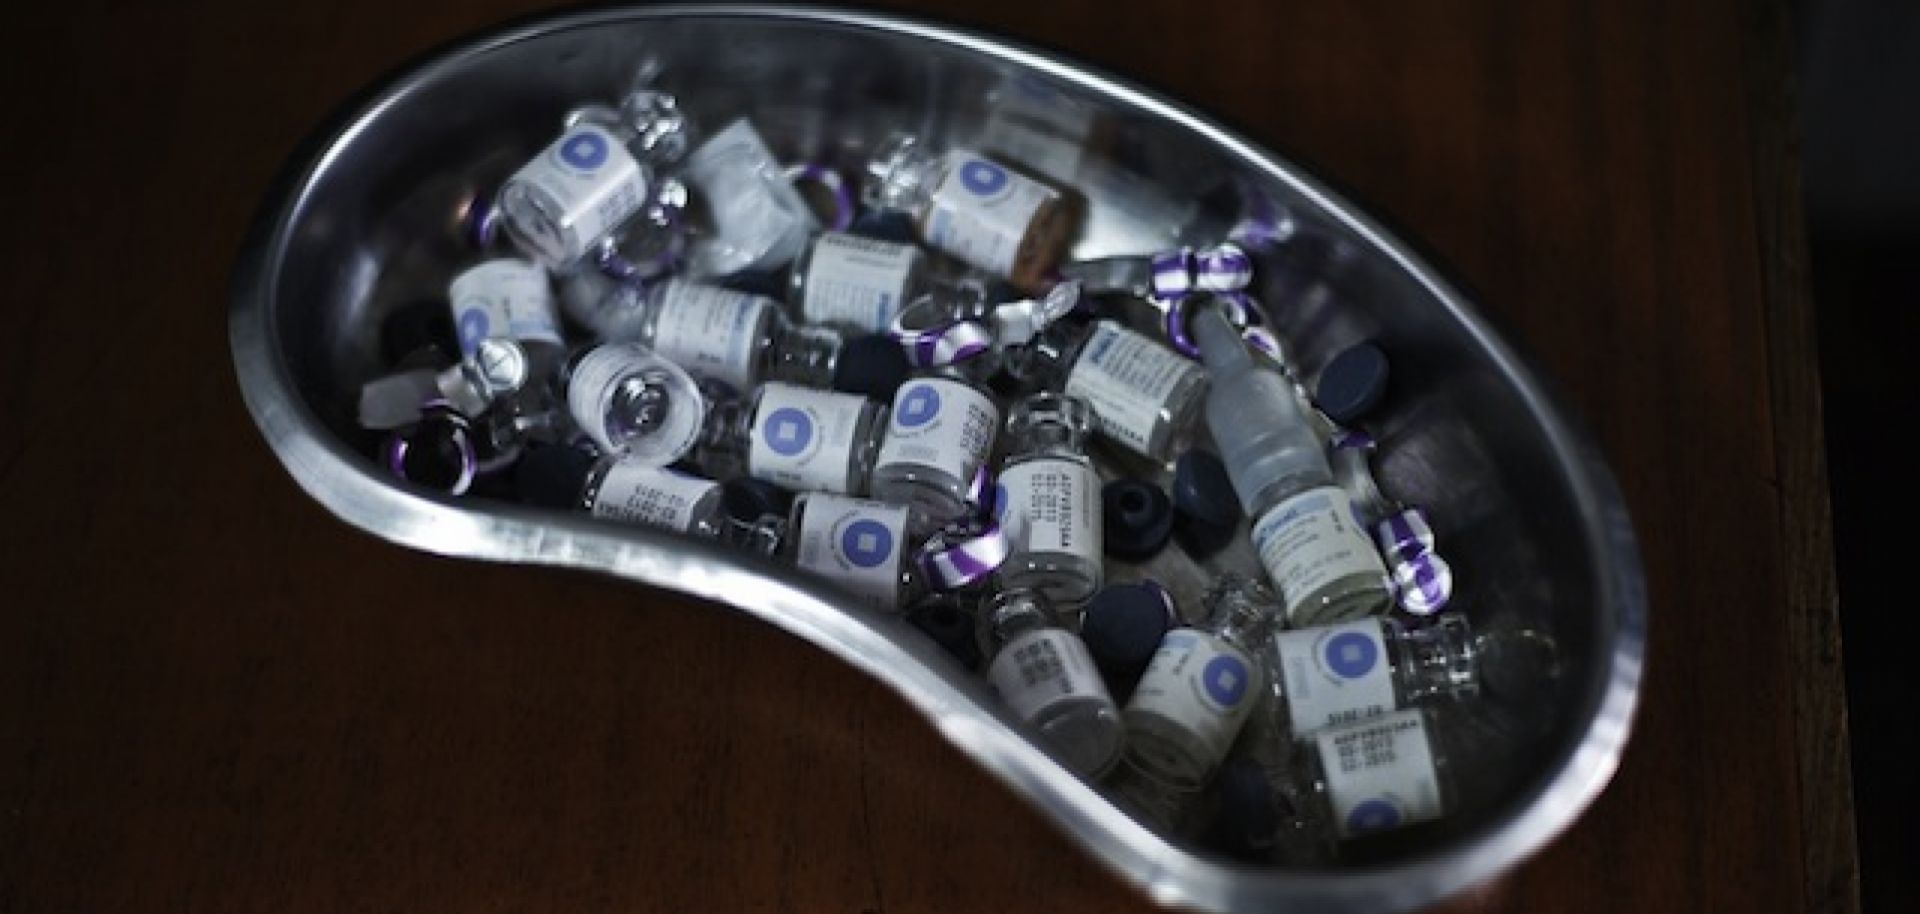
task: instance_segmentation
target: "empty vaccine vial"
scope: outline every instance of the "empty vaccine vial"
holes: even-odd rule
[[[1291,824],[1332,844],[1442,818],[1456,807],[1448,737],[1443,720],[1430,709],[1411,708],[1320,731],[1300,746],[1293,769],[1296,782],[1282,791],[1298,799],[1292,805],[1300,821]]]
[[[1085,604],[1103,585],[1103,523],[1100,479],[1084,449],[1092,424],[1092,410],[1083,400],[1051,393],[1037,393],[1015,403],[1006,423],[1008,456],[997,477],[995,502],[1011,551],[999,574],[1008,588],[1034,590],[1059,610],[1074,610]]]
[[[925,243],[974,267],[1004,279],[1028,293],[1042,292],[1073,239],[1083,215],[1079,200],[972,151],[954,150],[943,154],[930,151],[914,136],[896,133],[882,144],[870,161],[862,197],[869,207],[908,213]]]
[[[520,344],[534,363],[554,368],[564,350],[555,302],[547,272],[537,264],[518,258],[496,258],[477,264],[456,275],[449,285],[448,298],[461,356],[472,356],[481,342],[490,338],[508,338]]]
[[[992,452],[1000,419],[1000,411],[990,393],[954,366],[927,370],[898,388],[869,487],[874,498],[910,507],[917,515],[916,528],[938,527],[965,514],[979,496],[976,481]]]
[[[576,353],[565,374],[566,403],[575,423],[605,453],[626,455],[640,462],[663,467],[691,453],[704,431],[708,402],[690,375],[679,366],[639,344],[611,342]]]
[[[1119,756],[1125,733],[1120,714],[1082,640],[1057,622],[1052,605],[1037,591],[1009,585],[1003,580],[1003,587],[981,609],[981,619],[993,648],[986,679],[1017,718],[1039,731],[1042,739],[1076,772],[1096,778],[1111,768]]]
[[[1087,401],[1094,410],[1097,430],[1104,437],[1156,462],[1170,461],[1183,436],[1194,427],[1209,382],[1205,369],[1153,340],[1112,320],[1100,320],[1086,326],[1063,321],[1054,323],[1011,357],[1009,369],[1028,386],[1058,391]]]
[[[694,461],[715,476],[730,476],[742,470],[748,475],[793,491],[814,491],[848,495],[864,495],[886,428],[887,406],[861,396],[813,389],[780,382],[762,384],[748,398],[712,404],[708,428]]]
[[[687,266],[694,276],[724,277],[745,272],[777,269],[793,261],[817,226],[811,211],[750,121],[742,117],[708,138],[687,157],[681,172],[694,191],[707,229],[693,242]]]
[[[1226,756],[1242,726],[1266,688],[1266,674],[1258,655],[1279,608],[1272,594],[1256,582],[1228,574],[1206,596],[1207,619],[1201,626],[1169,630],[1126,707],[1127,764],[1151,783],[1178,795],[1199,790]]]
[[[1235,327],[1218,308],[1207,307],[1192,317],[1196,338],[1211,375],[1207,404],[1209,426],[1234,488],[1253,523],[1251,536],[1262,565],[1282,596],[1288,628],[1322,624],[1361,617],[1385,609],[1393,596],[1381,557],[1358,520],[1347,494],[1335,483],[1322,444],[1299,407],[1289,382],[1277,371],[1256,362]]]
[[[512,468],[514,487],[521,501],[541,507],[588,512],[593,517],[715,539],[725,537],[732,526],[725,510],[722,486],[714,481],[614,455],[596,457],[580,449],[564,446],[543,446],[529,449]]]
[[[688,144],[688,127],[672,95],[642,90],[631,94],[616,108],[600,105],[586,106],[569,113],[565,131],[503,184],[497,197],[501,228],[520,250],[550,268],[563,268],[576,262],[598,242],[619,228],[645,204],[654,185],[654,169],[683,157]]]
[[[642,287],[604,277],[593,270],[574,270],[561,283],[561,301],[567,313],[604,339],[639,343],[672,360],[700,379],[721,382],[736,392],[750,391],[763,380],[781,380],[822,388],[833,382],[843,340],[829,329],[794,324],[774,301],[765,297],[675,278]]]
[[[915,540],[909,527],[910,513],[904,506],[826,493],[806,493],[797,497],[781,533],[779,554],[803,571],[828,580],[871,608],[892,612],[916,604],[935,592],[960,590],[984,583],[1005,557],[1005,543],[997,527],[959,526],[941,530],[923,544]]]
[[[901,308],[925,292],[931,286],[928,259],[918,246],[869,238],[842,232],[823,232],[797,260],[789,274],[788,300],[805,322],[833,327],[851,333],[880,333],[886,331]]]
[[[1371,618],[1333,625],[1279,632],[1266,646],[1273,675],[1271,712],[1281,716],[1278,732],[1300,739],[1325,728],[1438,701],[1467,699],[1479,695],[1478,652],[1468,620],[1460,614],[1438,615],[1420,627],[1410,627],[1392,618]]]

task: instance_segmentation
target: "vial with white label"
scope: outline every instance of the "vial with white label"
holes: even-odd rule
[[[512,469],[515,493],[521,501],[540,507],[585,511],[594,517],[713,539],[727,539],[738,527],[725,510],[723,488],[718,482],[614,455],[596,457],[587,451],[565,445],[529,448]]]
[[[1324,624],[1362,617],[1385,609],[1393,597],[1385,567],[1347,495],[1335,482],[1321,442],[1296,401],[1291,385],[1280,373],[1256,361],[1237,330],[1218,307],[1202,307],[1191,322],[1212,381],[1206,404],[1210,429],[1234,488],[1253,523],[1251,537],[1261,563],[1282,597],[1288,628]]]
[[[461,357],[472,358],[483,341],[498,338],[512,340],[524,350],[531,379],[549,379],[565,356],[565,348],[551,284],[546,270],[537,264],[520,258],[494,258],[474,265],[455,276],[448,286],[448,300]]]
[[[869,489],[874,498],[912,508],[918,530],[940,526],[966,514],[983,494],[976,491],[977,480],[992,453],[1001,414],[991,393],[954,365],[927,370],[902,385],[896,393]]]
[[[1410,708],[1323,730],[1296,745],[1289,783],[1276,785],[1293,812],[1293,821],[1282,824],[1331,845],[1442,818],[1457,808],[1456,782],[1450,765],[1455,755],[1445,721],[1429,708]]]
[[[993,649],[986,676],[998,696],[1020,720],[1038,730],[1043,740],[1076,772],[1096,778],[1111,768],[1119,757],[1125,733],[1120,714],[1083,641],[1056,621],[1052,605],[1039,592],[1007,584],[1002,578],[1004,588],[993,595],[980,612]]]
[[[1029,386],[1058,391],[1087,401],[1095,413],[1095,429],[1105,438],[1154,461],[1166,463],[1180,450],[1194,427],[1208,386],[1208,371],[1152,339],[1111,320],[1100,320],[1086,326],[1057,321],[1010,358],[1010,371]]]
[[[1050,284],[1053,269],[1064,256],[1083,217],[1083,208],[1078,199],[975,152],[957,149],[941,154],[928,149],[914,136],[896,133],[879,146],[868,165],[868,179],[863,187],[863,201],[871,208],[909,213],[924,242],[972,266],[1007,280],[1029,294],[1041,292]]]
[[[795,491],[814,491],[863,496],[886,429],[887,406],[858,395],[812,389],[780,382],[767,382],[747,397],[712,404],[705,436],[693,459],[703,470],[721,478],[741,473]]]
[[[805,322],[833,327],[851,333],[884,333],[903,306],[928,290],[932,283],[928,259],[918,246],[831,231],[821,233],[794,263],[788,277],[788,302]]]
[[[1200,626],[1169,630],[1124,710],[1127,733],[1126,763],[1137,774],[1172,797],[1187,796],[1201,788],[1230,750],[1241,728],[1266,690],[1266,673],[1259,655],[1280,607],[1265,587],[1234,574],[1223,577],[1205,597],[1206,619]]]
[[[689,143],[689,128],[671,94],[638,90],[624,99],[618,108],[595,104],[569,112],[565,131],[501,185],[497,206],[501,228],[521,251],[552,269],[571,265],[640,210],[653,190],[655,169],[683,157]]]
[[[1451,613],[1436,616],[1422,626],[1410,627],[1393,618],[1372,618],[1277,633],[1264,649],[1272,674],[1270,712],[1276,719],[1275,731],[1285,738],[1303,738],[1325,728],[1438,701],[1467,699],[1479,695],[1478,652],[1468,620],[1462,615]]]
[[[568,410],[579,427],[603,453],[624,455],[656,467],[673,463],[690,453],[698,442],[706,422],[709,402],[690,375],[680,366],[637,343],[608,343],[579,351],[567,365],[563,383]]]
[[[842,344],[839,334],[826,328],[794,324],[775,301],[761,296],[675,278],[642,286],[615,280],[587,268],[569,272],[560,283],[561,303],[567,314],[604,340],[639,343],[680,365],[696,377],[725,384],[736,392],[750,391],[763,380],[788,381],[812,387],[827,387],[834,379]]]
[[[988,580],[1005,555],[1004,541],[996,528],[983,529],[972,525],[943,529],[924,543],[915,538],[909,526],[909,510],[901,505],[820,492],[798,495],[779,535],[779,555],[803,571],[825,579],[873,609],[892,612],[916,604],[933,593],[973,588]]]
[[[1008,456],[997,476],[995,503],[1008,538],[1010,553],[999,574],[1008,588],[1036,590],[1053,605],[1065,610],[1078,609],[1103,586],[1103,543],[1102,490],[1100,479],[1084,448],[1093,423],[1092,408],[1078,398],[1043,392],[1026,397],[1014,405],[1006,422]]]

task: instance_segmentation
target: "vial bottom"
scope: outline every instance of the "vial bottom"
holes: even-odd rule
[[[1044,709],[1031,723],[1040,731],[1046,741],[1074,771],[1092,777],[1098,777],[1111,769],[1118,759],[1124,739],[1124,727],[1117,709],[1111,701],[1099,696],[1088,696],[1057,703]]]
[[[1004,587],[1008,589],[1030,589],[1038,591],[1058,610],[1076,610],[1088,602],[1103,584],[1103,570],[1100,562],[1074,553],[1058,552],[1037,552],[1011,556],[999,572]]]
[[[1203,737],[1178,722],[1156,713],[1131,709],[1125,714],[1126,762],[1134,771],[1167,790],[1177,793],[1192,793],[1201,787],[1217,761],[1202,749]]]
[[[870,498],[907,507],[911,513],[910,525],[917,533],[931,531],[963,516],[968,508],[966,483],[951,474],[936,468],[911,464],[894,464],[877,467],[873,472],[869,488]]]

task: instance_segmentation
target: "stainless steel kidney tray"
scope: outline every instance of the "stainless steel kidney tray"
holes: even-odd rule
[[[1626,741],[1640,678],[1646,607],[1637,549],[1619,493],[1594,447],[1521,359],[1453,285],[1377,223],[1295,166],[1166,97],[1050,54],[958,29],[864,13],[735,6],[653,7],[571,13],[520,23],[433,53],[350,103],[293,158],[264,203],[236,270],[229,326],[238,383],[263,436],[301,488],[346,522],[407,548],[477,560],[586,568],[704,598],[771,622],[899,691],[953,743],[1119,876],[1165,904],[1220,910],[1372,911],[1411,908],[1499,874],[1565,830],[1607,784]],[[496,182],[552,139],[570,106],[615,97],[638,76],[677,91],[695,122],[718,125],[748,115],[783,160],[831,162],[853,177],[865,152],[891,129],[913,130],[934,145],[974,144],[1081,190],[1090,206],[1075,258],[1142,253],[1213,241],[1248,221],[1275,241],[1257,250],[1254,293],[1309,374],[1348,343],[1374,338],[1393,355],[1393,394],[1372,432],[1382,488],[1427,509],[1459,585],[1453,600],[1482,632],[1524,631],[1555,645],[1557,663],[1547,684],[1501,695],[1488,726],[1516,737],[1485,773],[1501,777],[1496,797],[1409,842],[1386,843],[1339,867],[1264,866],[1225,860],[1155,834],[1028,740],[983,684],[912,627],[776,565],[685,538],[481,499],[450,499],[400,483],[375,464],[352,411],[358,386],[383,371],[378,332],[385,314],[407,301],[444,294],[447,270],[420,240],[435,231],[434,195],[455,184]],[[1167,571],[1187,598],[1208,570]]]

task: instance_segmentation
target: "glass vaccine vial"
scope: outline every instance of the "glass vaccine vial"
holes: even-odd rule
[[[1453,812],[1458,803],[1452,764],[1456,756],[1444,721],[1429,708],[1410,708],[1319,731],[1296,746],[1291,783],[1279,787],[1290,798],[1298,820],[1287,824],[1328,845],[1439,819]]]
[[[916,529],[932,529],[965,515],[973,503],[975,482],[993,449],[1001,411],[989,391],[955,365],[925,370],[901,386],[895,395],[881,448],[871,477],[870,492],[876,499],[909,507],[916,515]]]
[[[1086,400],[1094,410],[1096,429],[1102,436],[1156,462],[1168,463],[1196,424],[1208,385],[1208,371],[1154,340],[1111,320],[1099,320],[1088,326],[1056,321],[1012,358],[1010,369],[1027,384]]]
[[[654,169],[682,158],[689,144],[689,128],[671,94],[640,90],[629,95],[617,108],[601,105],[584,106],[569,113],[563,133],[516,172],[500,187],[497,209],[501,228],[518,249],[549,268],[558,269],[575,263],[599,241],[616,231],[645,204],[654,184]]]
[[[980,613],[992,650],[986,676],[998,696],[1020,720],[1037,730],[1042,738],[1074,771],[1093,778],[1104,774],[1119,759],[1124,733],[1120,714],[1082,639],[1058,623],[1050,603],[1036,591],[1003,583],[1003,589],[990,596]]]
[[[1251,536],[1261,563],[1282,596],[1287,627],[1311,626],[1358,618],[1386,609],[1392,596],[1386,569],[1344,490],[1335,483],[1322,444],[1299,407],[1289,382],[1277,371],[1257,363],[1233,326],[1217,307],[1203,307],[1193,318],[1193,328],[1212,380],[1207,399],[1208,423],[1234,488],[1253,523]]]
[[[793,491],[813,491],[856,496],[865,494],[886,427],[887,406],[858,395],[819,390],[781,382],[767,382],[745,398],[712,404],[707,430],[694,459],[702,469],[720,478],[742,473]]]
[[[972,266],[1006,280],[1030,295],[1045,291],[1055,266],[1062,260],[1083,217],[1083,206],[1078,199],[975,152],[960,149],[938,154],[926,148],[917,137],[897,132],[879,146],[868,164],[868,179],[863,187],[863,200],[869,207],[908,213],[925,243]]]
[[[1345,623],[1279,632],[1263,648],[1272,673],[1270,712],[1278,717],[1276,731],[1289,739],[1305,738],[1323,729],[1440,701],[1469,699],[1479,694],[1479,652],[1466,616],[1450,613],[1436,616],[1420,627],[1410,627],[1393,618],[1369,618]]]
[[[564,357],[565,349],[551,283],[544,267],[524,259],[503,257],[483,261],[457,274],[448,286],[448,300],[461,357],[472,358],[482,342],[493,337],[511,339],[525,349],[533,378],[549,378]]]
[[[1008,589],[1034,590],[1052,606],[1069,611],[1084,606],[1103,585],[1103,531],[1101,481],[1084,449],[1092,424],[1092,410],[1082,399],[1040,392],[1016,402],[1006,422],[1008,456],[997,477],[995,502],[1009,542],[1009,554],[998,575]]]
[[[803,321],[855,334],[885,333],[901,308],[930,289],[933,281],[927,258],[919,247],[830,230],[819,234],[794,263],[788,278],[788,302]]]
[[[812,387],[827,387],[833,380],[843,342],[839,334],[825,328],[794,324],[773,299],[674,277],[642,287],[583,269],[570,272],[561,283],[561,301],[566,313],[604,339],[645,345],[702,380],[721,382],[736,392],[750,391],[763,380],[788,381]]]
[[[750,120],[740,117],[704,141],[687,157],[681,172],[696,193],[697,213],[704,215],[705,230],[693,243],[688,266],[694,275],[723,277],[746,272],[775,270],[793,261],[818,226],[814,216]]]
[[[979,529],[958,526],[937,531],[931,538],[916,537],[910,525],[910,511],[902,505],[814,491],[797,496],[787,518],[770,531],[779,540],[778,555],[801,570],[831,582],[870,608],[895,613],[940,592],[969,590],[989,579],[1004,551],[995,541],[997,534],[985,535]],[[931,554],[969,553],[979,561],[947,562],[945,570],[936,572],[926,561]]]
[[[629,456],[636,461],[660,467],[675,462],[693,451],[705,427],[708,402],[694,381],[681,367],[636,343],[609,343],[582,350],[569,361],[563,384],[567,406],[573,420],[603,453]]]
[[[1271,593],[1255,582],[1229,574],[1206,595],[1207,620],[1195,627],[1169,630],[1124,711],[1127,734],[1126,764],[1137,774],[1170,796],[1184,796],[1200,790],[1224,758],[1266,687],[1266,674],[1258,654],[1279,608]]]

